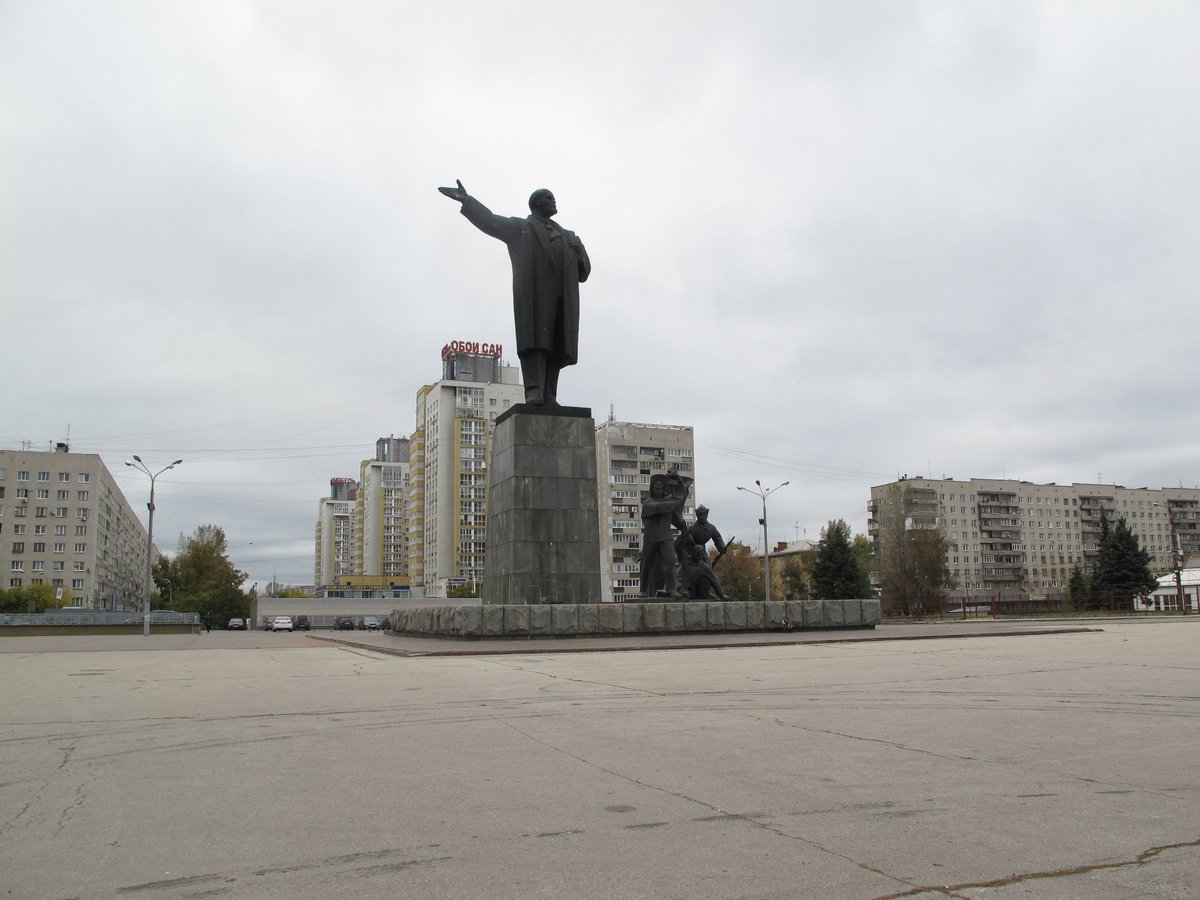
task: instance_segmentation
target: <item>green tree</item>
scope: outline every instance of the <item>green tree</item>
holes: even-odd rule
[[[764,572],[762,560],[752,555],[750,548],[738,542],[730,542],[727,546],[727,550],[714,570],[725,591],[732,599],[740,601],[751,600],[761,600],[764,595]]]
[[[859,599],[872,597],[868,572],[861,568],[851,540],[851,528],[843,519],[831,520],[823,531],[817,550],[812,576],[812,598],[822,600]]]
[[[279,598],[311,598],[314,596],[312,590],[306,590],[300,587],[292,585],[286,585],[277,588],[272,596]]]
[[[870,585],[870,574],[873,570],[873,552],[871,542],[867,536],[860,533],[855,535],[852,544],[855,555],[858,560],[861,571],[867,574],[868,585]],[[874,594],[866,594],[867,598]]]
[[[1073,569],[1068,581],[1067,590],[1068,601],[1071,609],[1080,610],[1088,608],[1091,593],[1090,586],[1090,580],[1078,564]]]
[[[1158,583],[1152,572],[1149,553],[1141,548],[1137,537],[1132,531],[1123,517],[1111,527],[1106,518],[1102,522],[1102,530],[1097,567],[1093,582],[1094,591],[1099,592],[1108,603],[1124,605],[1134,597],[1142,596],[1154,590]]]
[[[809,581],[811,574],[811,565],[805,565],[806,561],[801,553],[791,555],[784,564],[782,570],[782,579],[786,599],[803,601],[809,598]]]
[[[223,622],[234,617],[246,617],[249,612],[249,595],[240,589],[247,575],[233,566],[227,555],[228,548],[224,532],[218,525],[200,525],[191,537],[180,536],[177,553],[173,558],[160,557],[154,566],[153,577],[159,591],[157,607],[163,608],[167,597],[177,611],[197,612],[211,617],[214,622]]]
[[[9,613],[38,613],[63,607],[73,605],[73,596],[69,588],[62,588],[63,594],[61,599],[56,598],[57,587],[43,583],[39,583],[23,587],[0,591],[0,612]]]
[[[880,585],[884,614],[918,617],[938,610],[953,582],[945,559],[949,544],[936,524],[911,513],[909,488],[905,483],[891,486],[880,502],[876,515],[878,552],[875,562]]]

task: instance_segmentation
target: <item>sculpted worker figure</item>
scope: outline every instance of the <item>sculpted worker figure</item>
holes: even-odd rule
[[[674,472],[665,475],[660,473],[651,476],[649,496],[642,500],[643,541],[641,550],[640,591],[643,597],[665,596],[676,598],[680,596],[676,586],[676,561],[672,531],[673,526],[683,533],[687,527],[682,511],[691,481]]]
[[[517,348],[524,381],[526,404],[556,406],[559,371],[576,363],[578,354],[579,286],[590,275],[590,261],[583,245],[577,236],[551,220],[557,211],[554,195],[547,189],[538,189],[529,198],[530,215],[525,218],[498,216],[467,193],[460,180],[456,188],[439,187],[439,192],[462,203],[461,212],[477,228],[507,245],[513,272],[513,298]]]

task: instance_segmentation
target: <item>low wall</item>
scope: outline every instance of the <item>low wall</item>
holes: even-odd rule
[[[137,624],[89,625],[0,625],[0,637],[58,636],[63,635],[143,635],[144,627],[141,622]],[[151,634],[198,634],[203,630],[203,626],[197,625],[151,623]]]
[[[738,602],[651,602],[647,603],[441,606],[395,609],[391,615],[392,630],[399,634],[465,638],[558,637],[714,632],[773,631],[874,628],[880,621],[880,602],[873,600]]]

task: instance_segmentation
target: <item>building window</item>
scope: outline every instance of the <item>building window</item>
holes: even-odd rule
[[[49,499],[49,493],[48,489],[37,489],[36,494],[36,499]]]
[[[75,532],[76,536],[86,536],[87,532],[87,525],[77,525]]]
[[[28,471],[18,471],[17,476],[17,481],[28,481],[30,480]]]
[[[77,493],[77,500],[82,502],[89,500],[89,490],[79,490]]]
[[[65,536],[67,533],[67,525],[54,525],[54,534],[57,536]]]
[[[84,579],[72,579],[72,590],[83,590],[85,586]]]
[[[13,560],[10,567],[12,571],[23,572],[23,561],[19,560]]]
[[[63,571],[65,568],[65,563],[62,561],[52,561],[52,571]]]
[[[13,542],[12,547],[12,554],[24,553],[24,542]]]
[[[38,553],[45,553],[45,542],[34,542],[32,545],[33,551],[31,552]]]
[[[61,489],[56,492],[56,500],[65,501],[69,499],[69,490]]]
[[[60,472],[58,475],[58,482],[70,482],[70,473],[66,472]]]
[[[73,571],[80,572],[85,572],[85,563],[82,561],[77,561],[73,563]]]
[[[37,481],[42,482],[49,482],[49,472],[43,472],[38,473]]]
[[[65,553],[65,543],[59,542],[53,543],[53,552],[58,553]]]
[[[39,560],[32,561],[32,572],[44,572],[44,562]]]
[[[76,543],[74,546],[74,553],[86,553],[86,543]]]

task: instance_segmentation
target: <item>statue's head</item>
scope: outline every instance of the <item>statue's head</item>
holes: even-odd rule
[[[651,477],[650,488],[650,496],[655,499],[660,499],[664,497],[667,491],[667,480],[665,475],[657,474]]]
[[[695,513],[698,520],[705,521],[707,518],[709,510],[706,506],[701,505],[696,508]]]
[[[548,189],[543,188],[537,190],[532,193],[529,199],[529,206],[532,213],[548,218],[554,216],[557,212],[556,202],[553,193]]]

